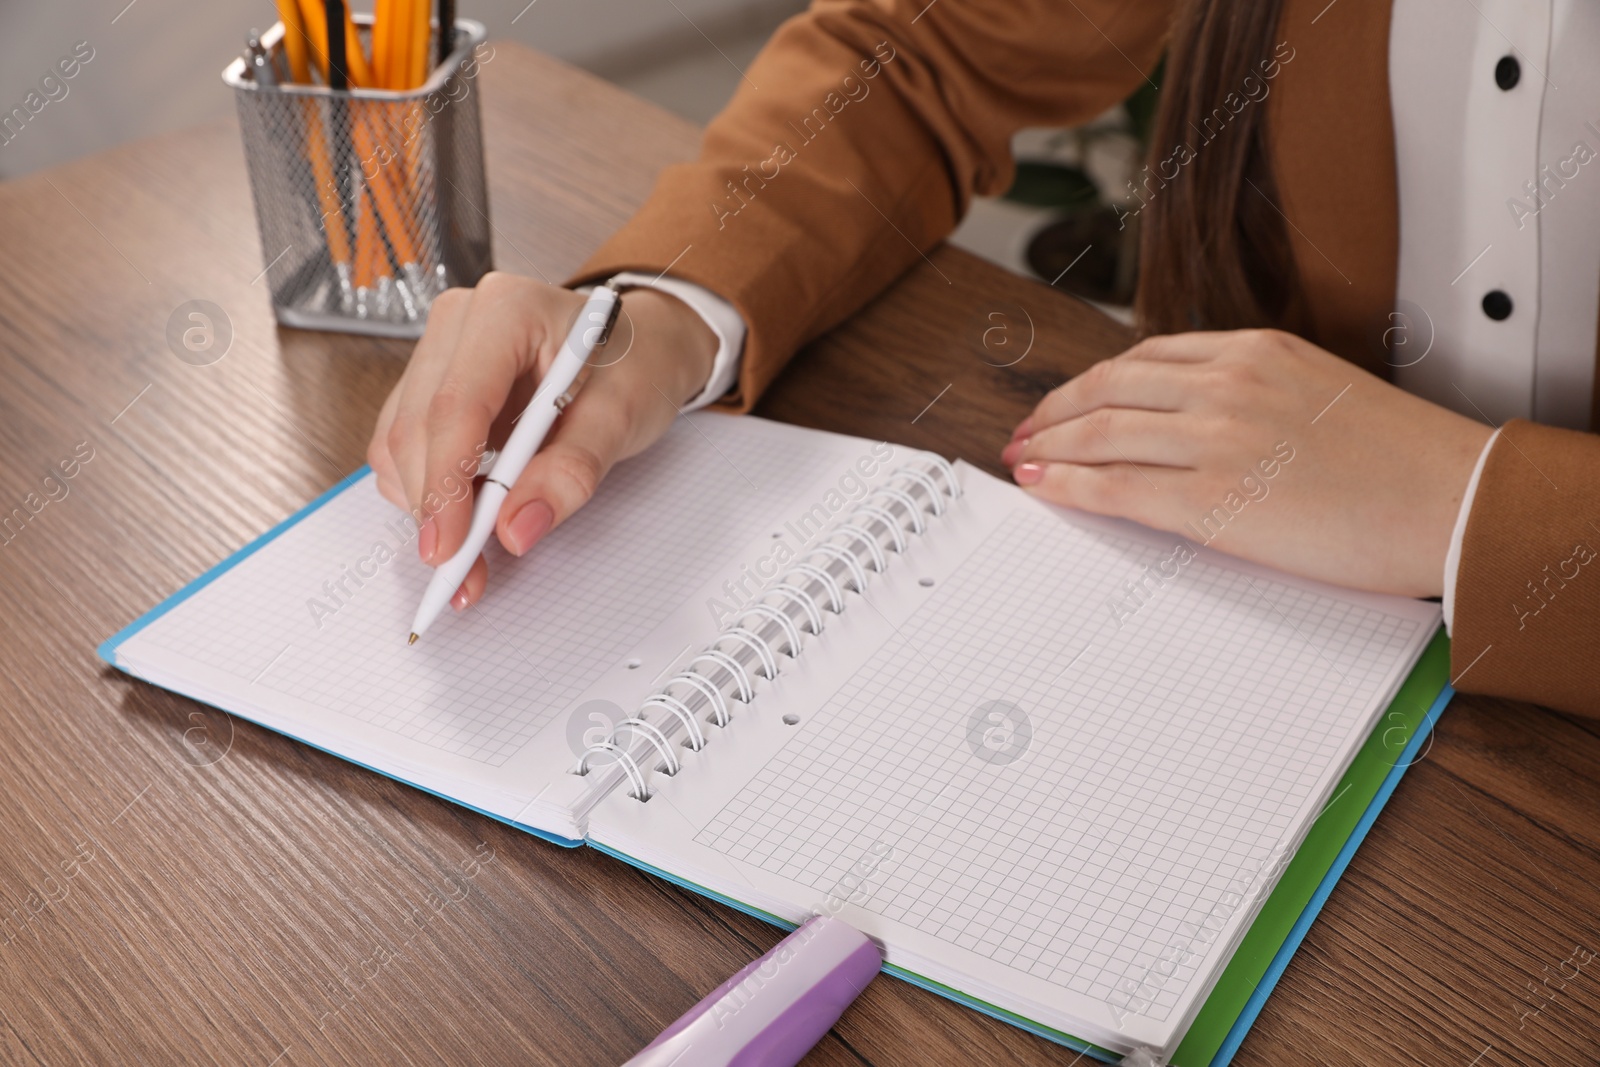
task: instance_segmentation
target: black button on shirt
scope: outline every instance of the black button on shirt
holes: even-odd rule
[[[1515,87],[1520,80],[1520,63],[1513,55],[1506,55],[1497,62],[1494,72],[1496,83],[1501,90],[1508,91]]]
[[[1509,295],[1502,290],[1489,291],[1482,299],[1482,307],[1485,314],[1494,321],[1503,321],[1511,315],[1513,308],[1513,302]]]

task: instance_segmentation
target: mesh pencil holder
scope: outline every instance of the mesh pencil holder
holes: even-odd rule
[[[486,37],[483,24],[465,18],[456,21],[452,52],[420,88],[404,92],[364,89],[335,92],[319,85],[285,84],[281,22],[261,37],[274,78],[259,78],[240,58],[223,71],[223,80],[234,89],[272,303],[278,322],[295,327],[400,337],[421,337],[432,300],[447,287],[473,285],[491,269],[490,231],[479,103],[480,46]],[[357,33],[370,39],[371,18],[357,15]]]

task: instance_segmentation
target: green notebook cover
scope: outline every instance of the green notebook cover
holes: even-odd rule
[[[1345,774],[1244,938],[1172,1058],[1173,1067],[1206,1067],[1211,1064],[1268,969],[1392,771],[1417,757],[1406,755],[1424,726],[1425,717],[1449,681],[1450,643],[1442,628],[1435,636]]]
[[[1265,996],[1288,960],[1279,954],[1289,944],[1298,924],[1315,916],[1306,910],[1330,890],[1329,877],[1358,828],[1375,817],[1400,770],[1417,758],[1413,752],[1421,734],[1426,733],[1429,713],[1449,685],[1449,640],[1441,627],[1356,756],[1252,924],[1171,1059],[1172,1067],[1223,1067],[1232,1056],[1254,1016],[1252,1000]],[[1119,1061],[1119,1054],[1048,1027],[897,966],[885,964],[884,971],[1013,1025],[1111,1063]],[[794,924],[680,878],[591,840],[589,846],[699,893],[789,930]]]

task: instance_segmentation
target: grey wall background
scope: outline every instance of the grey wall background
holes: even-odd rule
[[[78,42],[87,42],[95,56],[12,140],[0,145],[0,179],[14,177],[130,140],[226,116],[234,105],[220,78],[220,71],[241,51],[245,33],[252,26],[264,28],[276,20],[272,0],[77,0],[0,0],[0,115],[16,107]],[[485,22],[491,37],[513,39],[567,60],[617,82],[693,120],[704,123],[731,95],[745,66],[782,19],[805,7],[801,0],[497,0],[458,0],[458,14]]]

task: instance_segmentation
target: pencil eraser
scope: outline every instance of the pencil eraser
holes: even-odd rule
[[[884,960],[879,949],[870,939],[835,917],[813,917],[761,958],[748,965],[692,1008],[624,1067],[684,1067],[792,1067],[821,1039],[878,972]]]

